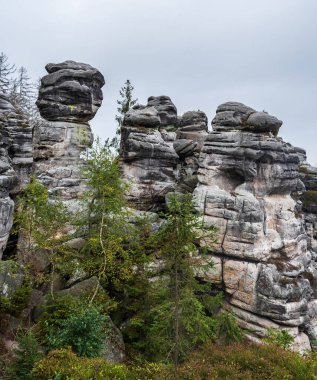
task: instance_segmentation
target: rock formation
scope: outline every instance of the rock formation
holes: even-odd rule
[[[12,197],[19,192],[27,181],[30,175],[33,160],[32,153],[32,129],[23,115],[9,100],[5,95],[0,94],[0,179],[0,260],[6,246],[13,221],[14,202]]]
[[[90,65],[69,61],[58,64],[46,64],[47,75],[42,78],[37,103],[41,115],[45,120],[36,127],[34,133],[34,170],[38,179],[47,186],[52,195],[59,195],[71,210],[76,209],[78,196],[83,192],[84,184],[80,168],[81,164],[80,154],[92,144],[93,138],[88,121],[92,119],[100,106],[103,98],[101,88],[105,82],[101,73]]]
[[[149,97],[147,106],[138,105],[126,113],[121,131],[121,154],[123,162],[122,168],[124,177],[131,185],[129,200],[134,203],[137,208],[148,210],[158,208],[165,200],[165,195],[169,192],[173,191],[175,187],[176,177],[175,169],[178,162],[178,156],[173,147],[173,142],[176,136],[177,113],[176,108],[168,97],[162,96],[158,97]]]
[[[213,132],[207,132],[207,116],[200,111],[186,113],[176,121],[172,116],[175,108],[170,105],[167,97],[150,97],[147,105],[132,110],[127,114],[124,122],[122,147],[123,169],[126,178],[136,178],[131,198],[138,208],[149,209],[157,207],[157,195],[161,194],[161,204],[169,191],[193,192],[197,202],[197,207],[204,215],[206,225],[218,227],[218,244],[208,246],[215,268],[204,274],[205,281],[212,281],[225,292],[227,306],[235,311],[240,325],[248,330],[251,340],[265,336],[267,328],[288,328],[296,338],[295,344],[302,349],[310,347],[308,335],[312,339],[316,338],[317,312],[316,284],[317,274],[315,259],[316,240],[316,216],[315,203],[304,201],[306,219],[302,218],[300,195],[305,192],[304,182],[310,191],[316,191],[316,170],[305,166],[306,178],[298,171],[305,152],[276,137],[283,122],[265,112],[259,112],[240,103],[230,102],[220,105],[212,122]],[[151,189],[152,198],[145,195]]]
[[[198,208],[204,213],[206,223],[218,227],[218,242],[212,250],[220,272],[216,277],[222,285],[229,303],[236,313],[242,326],[251,330],[253,336],[263,336],[266,327],[273,326],[291,327],[293,332],[305,345],[309,346],[308,338],[302,331],[308,332],[309,314],[314,305],[314,279],[316,275],[310,253],[307,247],[307,236],[301,216],[297,213],[298,205],[291,195],[305,190],[298,171],[300,160],[298,149],[274,136],[282,124],[278,119],[265,113],[256,111],[239,103],[230,102],[219,106],[215,117],[212,122],[213,132],[207,137],[200,156],[199,183],[194,192],[198,202]]]
[[[173,191],[194,193],[198,210],[202,212],[207,226],[217,226],[219,239],[216,244],[204,242],[209,252],[208,260],[214,261],[214,268],[202,274],[203,279],[212,283],[225,294],[226,306],[235,312],[240,325],[246,329],[250,338],[257,340],[265,335],[267,328],[288,328],[295,337],[298,350],[308,348],[317,335],[317,169],[306,163],[304,151],[285,142],[277,134],[283,122],[265,112],[259,112],[240,103],[230,102],[220,105],[212,122],[213,131],[209,132],[207,116],[201,111],[190,111],[179,117],[175,106],[168,96],[149,97],[147,106],[137,105],[126,114],[122,125],[121,160],[123,177],[130,183],[129,199],[137,210],[156,211],[165,207],[168,194]],[[81,160],[80,155],[92,142],[92,134],[88,123],[94,116],[101,104],[104,79],[101,73],[89,65],[70,61],[46,66],[48,74],[42,78],[37,104],[43,120],[35,125],[32,162],[32,131],[24,117],[4,96],[0,95],[0,183],[0,259],[6,245],[12,224],[15,196],[29,179],[32,165],[34,173],[41,182],[47,186],[51,195],[59,195],[70,211],[78,209],[78,198],[85,188],[85,180],[80,172]],[[93,281],[86,277],[60,287],[60,292],[74,292]]]
[[[176,107],[168,96],[150,96],[147,106],[137,105],[125,115],[121,132],[121,151],[123,176],[131,185],[129,196],[131,202],[135,204],[137,208],[145,210],[156,210],[164,207],[165,197],[169,192],[176,191],[182,192],[194,189],[197,183],[198,155],[200,150],[207,135],[207,117],[202,111],[191,111],[178,118]]]

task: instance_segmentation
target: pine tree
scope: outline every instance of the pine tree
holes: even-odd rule
[[[14,64],[10,64],[8,61],[8,57],[2,52],[1,51],[0,58],[0,92],[7,94],[9,91],[13,80],[10,76],[15,73],[16,69]]]
[[[198,214],[193,212],[193,202],[191,194],[181,195],[173,194],[169,200],[165,223],[161,229],[153,236],[153,243],[157,248],[157,253],[163,264],[159,280],[153,281],[152,288],[152,306],[150,312],[150,318],[147,336],[147,350],[152,355],[151,359],[171,361],[177,366],[186,355],[198,345],[209,339],[214,335],[216,327],[216,321],[206,314],[206,304],[197,296],[202,290],[195,276],[196,270],[204,265],[201,256],[194,253],[198,251],[195,243],[205,235],[215,241],[215,229],[204,230],[203,222]],[[209,304],[219,305],[219,298],[210,297]]]
[[[18,347],[14,349],[15,359],[7,369],[7,373],[12,376],[12,379],[19,380],[30,380],[33,378],[31,374],[32,369],[35,363],[41,359],[43,355],[41,354],[39,345],[34,334],[31,329],[27,331],[20,331],[17,335],[17,339]]]
[[[129,79],[127,79],[127,80],[124,84],[124,85],[120,90],[120,95],[121,99],[116,101],[118,105],[117,110],[119,114],[115,116],[115,118],[118,124],[116,131],[116,137],[112,138],[111,145],[118,150],[119,150],[120,142],[121,128],[123,123],[124,116],[129,110],[131,108],[137,103],[138,99],[133,99],[133,92],[134,88],[131,83]]]

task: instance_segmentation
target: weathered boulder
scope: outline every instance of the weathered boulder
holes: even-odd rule
[[[272,132],[275,136],[277,134],[282,124],[282,122],[275,117],[270,115],[266,111],[259,112],[241,103],[235,102],[228,102],[221,105],[217,108],[216,115],[212,122],[213,131],[222,131],[237,130],[250,131],[256,133]]]
[[[148,102],[147,107],[155,107],[158,112],[158,114],[160,118],[160,125],[165,127],[168,126],[176,126],[178,122],[177,115],[177,108],[168,96],[158,96],[156,97],[152,96],[148,98]]]
[[[182,115],[179,119],[177,135],[177,139],[187,139],[195,141],[198,145],[201,148],[208,133],[208,119],[205,113],[201,111],[188,111]]]
[[[66,61],[58,64],[49,63],[45,66],[48,74],[41,79],[41,85],[38,98],[37,103],[41,116],[45,119],[51,121],[86,122],[92,119],[102,103],[103,98],[101,88],[105,83],[103,75],[96,69],[89,65],[72,61]]]

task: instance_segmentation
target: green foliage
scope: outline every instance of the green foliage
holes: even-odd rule
[[[88,307],[82,304],[73,306],[64,320],[59,319],[55,319],[55,327],[48,330],[47,340],[50,349],[59,348],[69,346],[80,356],[93,357],[97,357],[102,349],[105,336],[106,322],[107,318],[100,313],[96,308],[92,306]]]
[[[70,349],[61,349],[50,352],[47,357],[35,364],[32,374],[34,380],[124,380],[236,380],[316,380],[317,374],[316,353],[302,358],[298,353],[286,351],[277,346],[256,345],[243,343],[224,346],[207,343],[200,350],[191,354],[188,361],[175,369],[168,366],[153,364],[146,364],[142,366],[128,366],[121,364],[111,364],[100,358],[84,358],[76,356]]]
[[[306,166],[302,165],[300,165],[298,169],[300,173],[307,174],[309,174],[309,172]]]
[[[215,320],[207,315],[203,301],[198,295],[201,288],[195,277],[197,270],[203,265],[202,256],[195,254],[197,250],[195,243],[207,234],[212,241],[216,238],[214,229],[206,231],[199,214],[193,213],[193,202],[190,194],[182,195],[174,194],[170,196],[164,225],[152,238],[152,244],[156,248],[158,257],[163,260],[163,265],[159,274],[161,279],[153,281],[150,295],[152,299],[150,309],[146,340],[147,344],[146,351],[153,360],[173,361],[175,365],[186,357],[188,353],[196,347],[214,336],[215,326]]]
[[[102,145],[98,139],[93,149],[89,151],[85,161],[84,174],[87,179],[89,189],[85,195],[86,212],[82,224],[85,232],[88,219],[88,228],[86,241],[81,262],[84,272],[97,276],[104,287],[111,289],[122,290],[122,286],[132,278],[134,272],[133,268],[143,264],[146,255],[140,249],[138,229],[135,225],[127,222],[129,215],[125,208],[126,204],[125,193],[128,186],[122,181],[118,158],[112,154],[109,145]]]
[[[0,297],[0,317],[2,313],[7,313],[18,318],[22,312],[27,306],[30,298],[31,292],[30,280],[26,277],[23,282],[22,285],[15,290],[11,297],[7,297],[2,295]]]
[[[47,339],[48,336],[54,333],[62,328],[62,323],[72,314],[74,309],[79,306],[80,302],[79,300],[73,297],[65,296],[57,296],[53,298],[48,297],[44,306],[42,306],[43,310],[42,310],[40,318],[36,326],[36,329],[39,335],[42,339],[42,344],[47,345],[48,344]]]
[[[313,190],[309,190],[305,192],[304,193],[302,197],[303,203],[305,208],[309,209],[310,206],[317,206],[317,191]]]
[[[118,126],[116,130],[116,137],[113,138],[111,142],[111,146],[113,146],[117,151],[119,150],[121,130],[123,123],[124,116],[129,110],[131,108],[135,105],[138,99],[133,99],[133,92],[134,88],[131,84],[130,80],[128,79],[120,90],[120,94],[121,100],[117,100],[118,107],[117,110],[119,114],[115,117],[116,120],[118,124]]]
[[[31,329],[25,331],[22,330],[18,332],[16,339],[19,347],[13,350],[15,355],[14,359],[7,369],[7,373],[15,380],[32,380],[31,371],[35,363],[41,359],[42,355],[40,352],[38,343]]]
[[[161,366],[154,364],[149,364],[143,367],[129,367],[125,365],[109,363],[100,358],[84,358],[76,356],[70,349],[61,349],[50,352],[46,358],[36,364],[32,372],[33,380],[46,380],[50,379],[61,380],[152,380],[161,371]]]
[[[267,343],[276,345],[283,348],[284,350],[289,349],[294,342],[294,337],[290,334],[288,330],[284,329],[280,330],[272,328],[269,328],[267,332],[267,338],[266,336],[265,340]]]
[[[177,373],[173,373],[169,370],[162,370],[160,374],[161,379],[168,380],[274,380],[315,380],[317,377],[316,353],[302,358],[298,353],[286,351],[278,346],[259,345],[243,343],[224,346],[211,344],[207,344],[198,351],[190,355],[188,362],[179,367]]]
[[[244,336],[242,331],[237,324],[235,316],[230,312],[226,311],[220,313],[217,317],[217,334],[220,339],[226,344],[229,344],[235,342],[239,342],[243,340]]]
[[[22,253],[24,261],[28,262],[31,256],[36,254],[37,249],[44,249],[50,253],[50,261],[58,266],[61,261],[60,258],[56,253],[65,249],[64,243],[68,238],[65,232],[69,218],[67,210],[63,203],[57,198],[53,200],[48,198],[48,190],[34,177],[32,177],[29,184],[25,187],[24,194],[18,200],[18,211],[16,215],[16,223],[18,232],[24,237],[21,240],[20,250]]]

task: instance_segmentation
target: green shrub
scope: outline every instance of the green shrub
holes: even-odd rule
[[[30,299],[31,291],[30,281],[27,279],[25,279],[22,285],[15,290],[11,297],[0,296],[0,313],[7,313],[16,317],[19,317],[21,313],[27,306]]]
[[[285,329],[280,330],[271,328],[269,328],[268,331],[267,336],[265,339],[266,343],[277,345],[281,347],[286,350],[290,348],[290,347],[294,341],[294,337]]]
[[[76,305],[66,319],[60,322],[60,326],[56,328],[50,329],[48,331],[47,341],[50,349],[59,348],[69,346],[80,356],[93,357],[97,357],[102,349],[105,338],[105,331],[107,318],[98,311],[98,309],[92,306]]]
[[[277,346],[271,345],[259,345],[248,343],[237,343],[226,346],[209,344],[202,347],[202,349],[192,354],[187,362],[178,368],[177,374],[163,368],[160,374],[161,379],[168,380],[255,380],[317,380],[317,371],[316,354],[312,354],[306,357],[302,357],[298,353],[287,351]]]
[[[76,356],[69,348],[66,349],[61,349],[50,352],[47,357],[36,364],[32,372],[33,380],[90,380],[149,380],[154,379],[156,374],[160,373],[161,366],[154,364],[149,364],[143,367],[129,367],[123,364],[115,364],[106,362],[103,358],[85,358]]]
[[[243,340],[244,336],[242,331],[237,324],[235,316],[230,312],[226,311],[221,313],[220,313],[217,319],[217,334],[220,340],[227,344],[235,342],[240,342]]]
[[[32,380],[31,371],[35,363],[40,360],[42,356],[40,352],[38,343],[34,335],[32,329],[27,331],[20,331],[17,336],[17,340],[18,346],[14,351],[15,357],[10,365],[7,370],[7,373],[15,380]]]
[[[309,190],[305,192],[302,197],[304,205],[304,206],[308,207],[312,205],[317,206],[317,191],[313,190]]]

